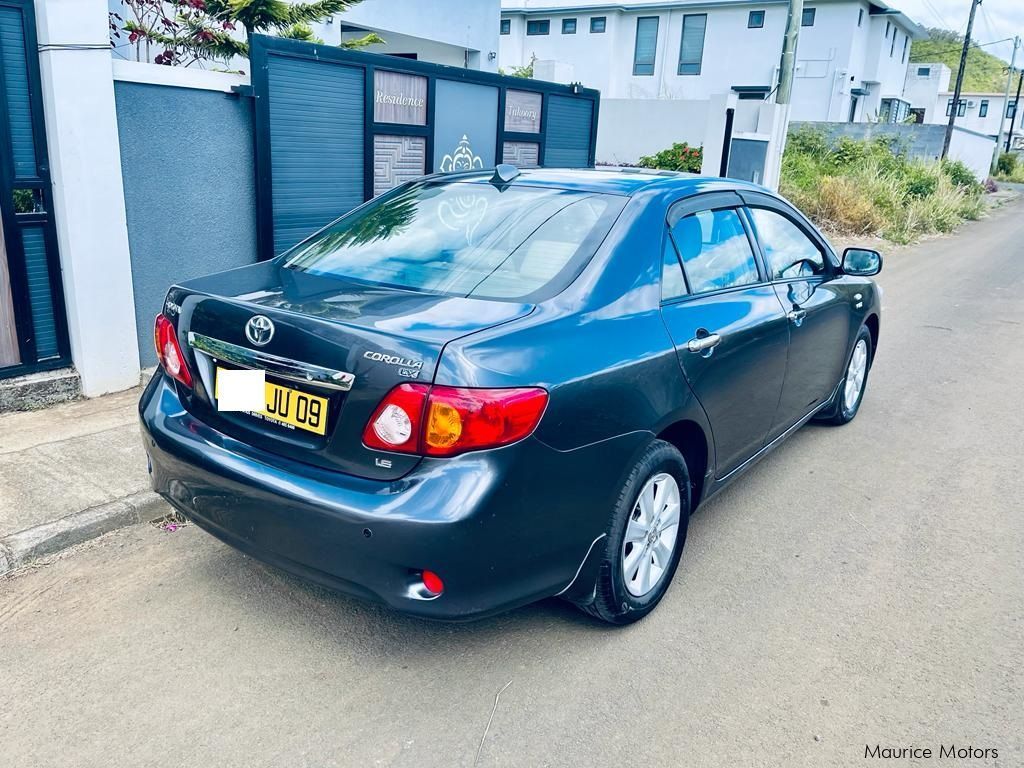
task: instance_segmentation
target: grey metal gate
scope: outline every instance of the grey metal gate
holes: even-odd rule
[[[594,165],[599,93],[579,86],[556,84],[270,37],[254,35],[250,52],[256,121],[257,197],[260,259],[266,259],[285,250],[350,209],[404,181],[434,172],[492,167],[502,161],[521,166],[585,167]]]
[[[51,204],[51,190],[42,107],[33,0],[0,0],[0,378],[68,364],[68,339],[56,239]]]

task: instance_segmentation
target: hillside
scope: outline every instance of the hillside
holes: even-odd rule
[[[1005,88],[1007,63],[983,49],[973,47],[969,50],[963,86],[964,92],[1003,92]],[[948,30],[928,28],[929,39],[914,42],[911,49],[911,62],[941,62],[950,68],[953,73],[949,88],[953,91],[963,43],[963,36]]]

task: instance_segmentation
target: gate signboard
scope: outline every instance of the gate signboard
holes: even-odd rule
[[[357,205],[402,183],[427,174],[492,168],[501,161],[523,167],[589,167],[594,165],[599,93],[593,90],[349,50],[265,36],[254,36],[250,53],[256,120],[257,189],[260,258],[266,259],[285,250]]]

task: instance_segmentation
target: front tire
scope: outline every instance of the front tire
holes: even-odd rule
[[[866,388],[873,355],[872,339],[868,327],[862,326],[858,333],[844,377],[835,395],[834,402],[827,415],[820,420],[838,426],[852,421],[858,413]]]
[[[584,611],[611,624],[624,625],[637,621],[652,611],[664,596],[673,578],[685,542],[690,512],[689,477],[685,461],[677,449],[667,442],[655,440],[637,462],[624,484],[613,509],[604,541],[605,548],[591,602],[580,606]]]

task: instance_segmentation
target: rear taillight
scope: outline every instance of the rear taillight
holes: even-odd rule
[[[176,331],[171,321],[162,314],[156,317],[154,333],[156,352],[159,362],[167,374],[187,387],[192,388],[192,377],[178,342]]]
[[[416,453],[431,456],[452,456],[469,451],[499,447],[523,439],[534,431],[546,407],[548,395],[545,390],[537,388],[493,389],[462,388],[416,384],[402,384],[391,390],[374,413],[364,430],[363,441],[370,448],[406,453]]]

